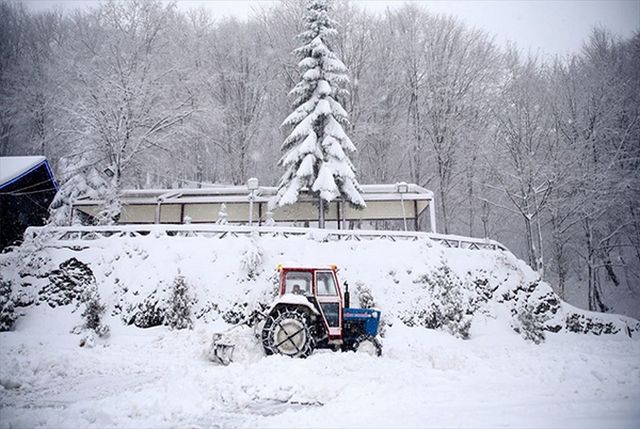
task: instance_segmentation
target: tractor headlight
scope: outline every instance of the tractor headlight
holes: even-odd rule
[[[371,317],[376,318],[378,318],[378,313],[379,312],[375,311],[371,313]]]

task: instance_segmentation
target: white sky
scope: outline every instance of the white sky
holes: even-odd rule
[[[636,31],[640,31],[640,0],[477,0],[473,1],[469,0],[417,0],[413,2],[434,12],[455,15],[470,25],[483,29],[496,36],[496,41],[502,44],[512,40],[522,49],[549,55],[558,54],[562,55],[579,50],[594,25],[604,26],[619,36],[629,37]],[[204,6],[221,15],[246,18],[255,7],[268,6],[276,1],[262,0],[258,1],[236,0],[178,0],[179,6],[185,8]],[[31,8],[37,10],[61,5],[66,9],[96,5],[99,1],[93,0],[22,0]],[[368,10],[379,13],[402,6],[404,0],[351,0]]]

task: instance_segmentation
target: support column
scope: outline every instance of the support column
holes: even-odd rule
[[[325,224],[324,205],[324,201],[321,196],[320,198],[319,196],[319,228],[323,229],[325,228]]]
[[[160,221],[161,202],[162,201],[158,200],[156,205],[154,217],[154,223],[159,225]]]
[[[430,228],[432,233],[436,233],[436,227],[435,208],[434,203],[433,199],[429,201],[430,224]]]

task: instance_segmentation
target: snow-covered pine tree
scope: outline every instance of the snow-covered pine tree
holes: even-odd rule
[[[88,290],[84,297],[86,306],[82,314],[85,321],[84,328],[92,331],[101,338],[107,338],[110,334],[110,327],[102,322],[103,317],[106,311],[106,306],[101,301],[97,290],[94,283],[92,288]]]
[[[167,312],[164,322],[169,328],[178,330],[183,329],[192,329],[193,327],[192,313],[191,309],[193,301],[189,293],[188,286],[185,279],[182,275],[177,275],[174,280]]]
[[[355,176],[355,169],[347,154],[357,150],[343,129],[348,123],[348,114],[336,99],[349,93],[344,87],[348,82],[347,69],[326,44],[330,38],[336,35],[335,22],[328,16],[329,0],[308,0],[304,17],[305,31],[299,35],[304,44],[293,52],[302,58],[298,65],[302,80],[290,91],[295,109],[283,122],[282,127],[292,130],[281,146],[284,154],[279,163],[286,170],[280,182],[275,202],[278,206],[295,203],[302,189],[306,188],[315,196],[319,198],[321,227],[323,222],[323,203],[341,198],[360,208],[367,206],[361,195],[361,188]]]
[[[8,331],[12,329],[17,317],[15,310],[15,303],[12,297],[12,290],[11,283],[0,278],[0,332],[4,331]]]
[[[216,224],[222,225],[226,225],[228,224],[227,217],[228,217],[227,212],[227,208],[225,203],[222,203],[221,207],[218,213],[218,218],[217,216]]]

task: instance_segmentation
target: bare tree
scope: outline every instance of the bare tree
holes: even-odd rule
[[[260,151],[258,137],[260,129],[263,124],[262,118],[271,72],[270,64],[265,59],[259,40],[257,25],[230,20],[219,25],[209,45],[208,62],[211,78],[207,83],[214,102],[221,117],[220,141],[214,140],[227,158],[227,178],[234,184],[244,183],[248,177],[249,171],[253,172],[255,168],[254,163]]]
[[[195,111],[190,102],[192,95],[188,92],[177,98],[171,97],[168,90],[168,82],[175,76],[176,70],[172,64],[164,61],[163,50],[169,46],[165,31],[168,21],[174,12],[173,6],[164,6],[159,2],[141,2],[135,1],[124,3],[112,1],[100,6],[99,10],[87,15],[77,15],[74,24],[77,37],[68,54],[73,60],[69,65],[68,72],[73,79],[69,87],[75,100],[69,107],[69,112],[75,123],[76,131],[84,136],[83,144],[100,154],[98,161],[110,166],[112,173],[111,183],[112,187],[107,204],[106,221],[111,221],[119,216],[117,197],[125,170],[144,152],[155,147],[161,147],[170,140],[173,130]]]
[[[452,197],[456,180],[463,181],[465,176],[460,177],[464,166],[470,178],[466,176],[470,202],[473,202],[473,188],[468,185],[473,183],[474,161],[476,154],[476,145],[481,142],[473,132],[485,122],[486,98],[495,91],[497,67],[499,63],[498,53],[489,36],[480,30],[469,31],[461,23],[450,17],[433,19],[429,28],[429,42],[424,53],[426,69],[425,84],[426,101],[425,132],[434,154],[436,186],[444,231],[448,233],[451,227],[451,211],[457,208]],[[465,156],[459,152],[464,147],[467,151]]]
[[[530,57],[523,61],[514,49],[508,53],[507,64],[507,79],[500,95],[500,107],[494,111],[496,126],[495,142],[489,162],[498,186],[505,194],[514,210],[521,216],[524,226],[528,263],[543,275],[544,269],[540,215],[554,186],[546,169],[551,152],[549,144],[549,116],[547,112],[548,95],[546,85],[544,68],[537,59]]]
[[[387,11],[387,19],[392,29],[394,39],[392,43],[398,51],[401,74],[397,77],[403,81],[402,93],[406,102],[402,107],[406,112],[406,126],[403,138],[408,149],[404,154],[404,161],[402,167],[409,171],[411,181],[420,184],[426,182],[424,175],[424,167],[428,162],[424,141],[424,104],[422,100],[426,72],[425,57],[421,54],[426,51],[427,39],[426,31],[429,21],[429,16],[423,10],[413,4],[409,4],[396,12]]]
[[[28,13],[22,5],[2,2],[0,6],[0,20],[3,34],[0,38],[0,76],[2,100],[0,107],[0,153],[10,153],[19,154],[24,151],[26,146],[30,151],[56,159],[58,154],[57,140],[58,136],[56,126],[58,106],[58,75],[54,72],[56,63],[53,52],[64,44],[66,37],[66,27],[62,14],[56,11],[47,11],[35,14]]]

